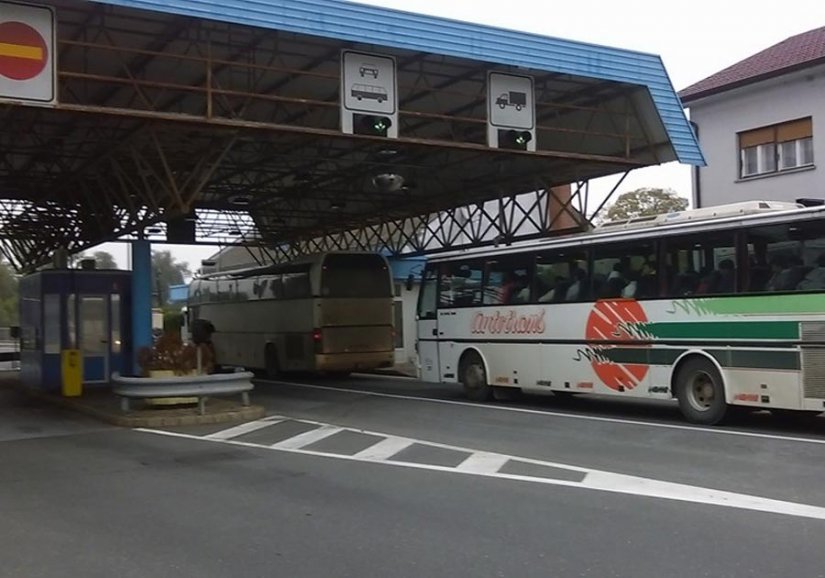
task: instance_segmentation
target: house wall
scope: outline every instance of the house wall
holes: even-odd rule
[[[691,120],[697,125],[699,140],[708,165],[693,171],[693,207],[709,206],[751,200],[793,201],[801,197],[825,198],[825,169],[818,166],[825,163],[825,67],[817,67],[733,90],[689,104]],[[744,179],[739,179],[739,157],[737,133],[808,116],[812,116],[814,157],[814,167]]]

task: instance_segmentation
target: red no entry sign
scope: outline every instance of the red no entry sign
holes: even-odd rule
[[[23,81],[31,79],[42,73],[48,60],[48,48],[45,40],[39,32],[27,24],[15,21],[0,22],[0,75],[13,80]]]

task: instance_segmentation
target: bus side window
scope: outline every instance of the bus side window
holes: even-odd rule
[[[587,283],[588,256],[586,252],[576,252],[572,253],[552,253],[537,255],[535,270],[535,295],[534,300],[540,303],[574,301],[578,301],[588,298],[590,292]]]
[[[748,292],[825,291],[825,226],[825,222],[820,220],[801,223],[765,226],[752,229],[747,232],[747,244],[750,269],[747,287]]]
[[[449,307],[479,306],[482,302],[482,267],[476,263],[458,263],[442,264],[442,273],[439,284],[439,307]]]
[[[683,297],[695,295],[722,294],[734,293],[737,289],[737,255],[733,232],[723,232],[666,239],[666,262],[668,279],[667,296],[674,297]]]
[[[483,304],[516,304],[529,302],[531,281],[528,267],[524,264],[504,258],[499,260],[490,260],[485,264],[486,273],[483,294]]]
[[[596,247],[594,251],[593,266],[593,299],[642,298],[658,297],[659,292],[658,269],[656,255],[656,247],[653,242],[639,242],[635,244]]]

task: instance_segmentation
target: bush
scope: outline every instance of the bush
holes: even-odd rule
[[[150,371],[163,370],[173,371],[177,375],[186,375],[198,369],[197,358],[199,349],[201,354],[201,373],[211,373],[214,368],[214,352],[211,346],[207,344],[182,343],[179,331],[167,331],[157,339],[152,347],[141,348],[138,353],[138,360],[144,376],[148,376]]]

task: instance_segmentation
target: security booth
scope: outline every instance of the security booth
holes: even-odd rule
[[[132,369],[131,332],[131,272],[114,270],[90,270],[57,269],[40,271],[23,277],[20,283],[21,380],[26,385],[50,391],[59,391],[64,380],[64,364],[75,365],[79,360],[83,386],[107,385],[113,372],[129,375]]]

